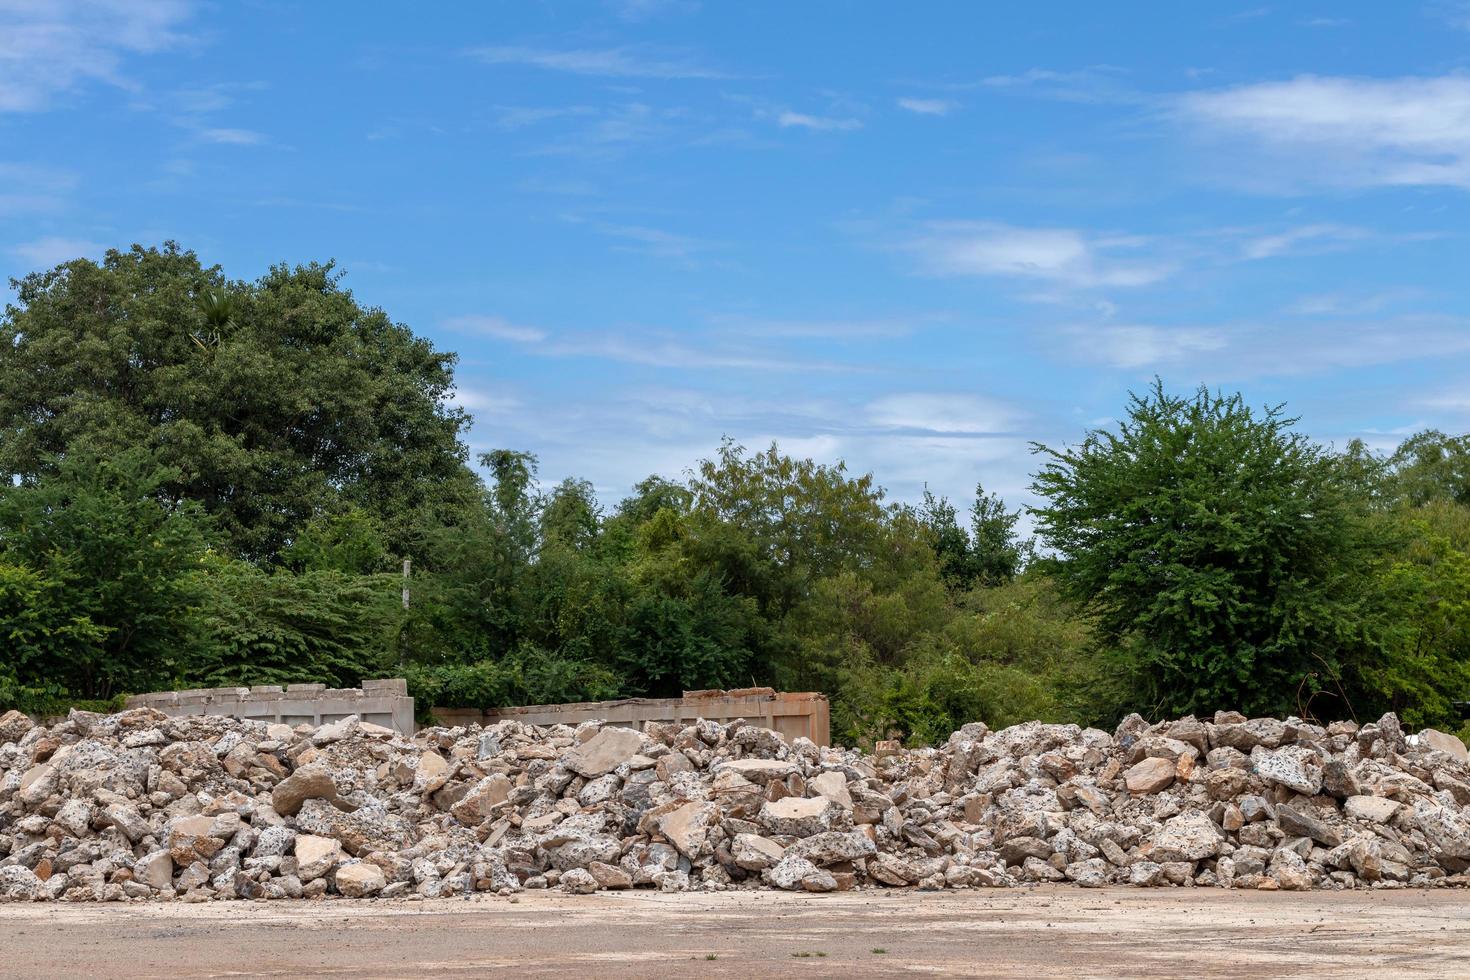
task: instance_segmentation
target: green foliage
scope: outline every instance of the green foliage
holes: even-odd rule
[[[937,558],[945,581],[953,588],[966,589],[976,585],[999,585],[1011,581],[1021,570],[1032,553],[1032,543],[1018,540],[1015,529],[1020,517],[1020,511],[1008,511],[998,495],[985,493],[982,485],[976,485],[976,498],[970,509],[970,527],[968,532],[959,526],[955,507],[945,498],[937,497],[926,488],[917,517]]]
[[[12,569],[5,586],[10,613],[0,630],[20,636],[12,663],[25,683],[57,683],[84,698],[106,698],[121,691],[143,690],[173,674],[183,655],[200,641],[197,610],[201,597],[197,566],[206,544],[196,504],[174,500],[166,489],[176,474],[151,463],[144,454],[131,450],[106,460],[78,453],[58,462],[45,479],[0,490],[0,561]]]
[[[358,305],[331,265],[277,266],[255,283],[233,282],[171,243],[160,249],[110,250],[100,265],[82,258],[17,281],[17,300],[0,321],[0,483],[16,476],[31,482],[54,470],[62,457],[84,452],[105,458],[136,447],[170,474],[160,490],[173,500],[191,499],[212,515],[231,550],[240,557],[273,560],[311,519],[350,503],[380,521],[393,552],[414,553],[423,527],[439,525],[472,496],[474,484],[459,437],[468,417],[447,405],[454,360],[379,311]]]
[[[1036,446],[1047,459],[1033,486],[1050,503],[1035,511],[1041,535],[1062,560],[1053,566],[1066,594],[1085,603],[1106,641],[1129,646],[1148,681],[1144,705],[1162,713],[1208,712],[1226,706],[1256,713],[1296,713],[1304,698],[1339,681],[1374,643],[1377,624],[1371,585],[1378,552],[1366,511],[1338,459],[1290,429],[1295,421],[1272,408],[1257,416],[1236,396],[1217,395],[1202,388],[1191,397],[1171,396],[1158,381],[1144,397],[1133,396],[1117,431],[1091,431],[1080,446],[1059,451]]]
[[[1470,435],[1451,437],[1434,430],[1425,430],[1406,439],[1386,463],[1391,475],[1391,487],[1398,497],[1411,506],[1423,506],[1434,501],[1447,501],[1462,505],[1470,505]]]
[[[561,658],[534,648],[525,648],[498,660],[486,659],[464,664],[410,665],[407,669],[410,693],[417,699],[417,707],[425,712],[436,706],[488,708],[509,705],[559,703],[605,700],[618,696],[620,688],[618,678],[606,668],[580,661]]]
[[[48,715],[74,704],[117,705],[123,692],[182,685],[315,681],[344,686],[367,676],[404,672],[422,708],[590,700],[759,684],[828,692],[840,739],[936,742],[969,720],[1001,726],[1033,718],[1109,727],[1133,708],[1154,715],[1227,709],[1334,717],[1397,710],[1408,723],[1460,728],[1456,702],[1470,699],[1470,436],[1422,431],[1385,457],[1355,441],[1339,454],[1309,441],[1278,408],[1254,413],[1235,395],[1170,396],[1160,383],[1130,401],[1123,423],[1044,456],[1033,487],[1046,503],[1033,512],[1048,552],[1017,536],[1020,514],[979,485],[967,515],[929,492],[917,508],[892,504],[870,474],[726,441],[683,482],[651,476],[607,512],[589,482],[569,477],[544,492],[533,454],[504,448],[479,456],[487,481],[468,469],[464,413],[450,404],[454,359],[350,295],[331,265],[277,266],[256,282],[233,281],[171,244],[71,262],[20,281],[0,326],[0,705]],[[399,604],[403,559],[413,560],[410,607]]]
[[[362,575],[391,571],[395,563],[387,548],[380,523],[360,508],[349,506],[341,512],[319,516],[306,524],[283,552],[282,563],[297,571],[335,571],[349,574]]]
[[[397,580],[393,575],[362,576],[326,568],[295,574],[285,571],[270,572],[241,561],[210,555],[203,564],[207,592],[201,622],[208,639],[184,662],[182,675],[210,686],[300,683],[324,683],[331,687],[354,687],[365,677],[383,677],[395,668],[393,643],[399,613]]]
[[[21,675],[39,680],[58,664],[101,659],[100,649],[109,632],[72,607],[66,585],[76,579],[67,566],[71,564],[69,556],[62,556],[48,574],[0,560],[0,646],[7,652],[3,665],[13,685],[19,687]]]

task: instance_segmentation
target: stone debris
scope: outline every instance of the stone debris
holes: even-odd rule
[[[47,728],[14,711],[0,716],[0,901],[80,901],[439,897],[552,888],[575,894],[642,888],[670,891],[764,888],[822,892],[878,887],[973,888],[1060,881],[1078,886],[1201,886],[1289,890],[1470,885],[1470,756],[1456,737],[1431,730],[1407,737],[1393,714],[1366,725],[1247,718],[1230,712],[1151,724],[1132,715],[1113,732],[1032,722],[993,732],[980,722],[966,725],[941,747],[909,750],[887,741],[874,753],[819,746],[741,722],[648,723],[642,732],[591,722],[542,728],[507,720],[488,728],[427,728],[410,737],[350,717],[316,728],[206,716],[169,718],[150,708],[107,716],[78,712]]]

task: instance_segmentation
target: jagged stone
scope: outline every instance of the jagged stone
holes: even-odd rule
[[[324,767],[303,767],[274,786],[271,795],[272,807],[280,816],[295,816],[307,799],[323,799],[334,802],[338,797],[338,789],[330,772]]]
[[[609,727],[603,729],[587,741],[567,752],[561,760],[566,769],[586,778],[595,778],[611,772],[638,752],[642,746],[643,738],[638,732],[626,728]]]
[[[8,897],[29,900],[442,897],[553,886],[577,893],[639,887],[671,890],[775,887],[812,891],[880,887],[1005,887],[1038,882],[1301,889],[1407,885],[1445,887],[1470,884],[1470,770],[1446,735],[1425,731],[1409,740],[1392,714],[1364,726],[1246,718],[1232,713],[1151,724],[1130,717],[1113,734],[1033,721],[996,732],[970,723],[937,749],[886,746],[876,754],[793,741],[745,722],[650,725],[645,733],[593,723],[539,727],[513,721],[400,735],[349,718],[314,730],[213,716],[177,718],[136,710],[112,716],[77,714],[49,729],[0,715],[0,731],[24,741],[0,743],[0,880]]]

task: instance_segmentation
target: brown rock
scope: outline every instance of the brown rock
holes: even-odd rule
[[[1155,793],[1167,788],[1176,780],[1176,766],[1173,760],[1165,758],[1145,758],[1128,769],[1124,775],[1125,783],[1129,792],[1135,795],[1145,795]]]

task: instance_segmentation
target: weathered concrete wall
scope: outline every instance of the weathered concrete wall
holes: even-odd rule
[[[621,727],[640,728],[646,721],[688,723],[700,718],[724,722],[739,718],[778,731],[789,740],[803,735],[821,747],[830,744],[830,710],[827,698],[821,693],[779,693],[770,688],[685,692],[681,699],[638,699],[486,709],[435,708],[433,714],[439,723],[447,726],[477,724],[490,725],[507,718],[537,725],[573,724],[596,718]]]
[[[126,706],[155,708],[171,716],[199,714],[228,716],[294,725],[304,723],[318,726],[356,713],[363,721],[391,728],[406,735],[414,732],[414,699],[407,696],[407,681],[400,679],[364,680],[361,688],[331,689],[322,684],[264,685],[151,693],[129,697]]]

